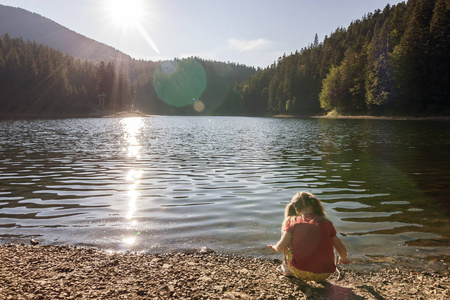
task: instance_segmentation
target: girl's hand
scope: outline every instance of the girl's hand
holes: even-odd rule
[[[339,264],[348,264],[351,262],[347,259],[349,258],[343,258],[339,257],[338,265]]]
[[[272,251],[277,252],[276,248],[275,247],[277,246],[269,245],[268,246]]]

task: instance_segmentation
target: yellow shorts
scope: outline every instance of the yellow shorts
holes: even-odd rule
[[[318,282],[323,281],[329,277],[332,273],[315,273],[307,271],[300,270],[295,267],[291,264],[292,253],[293,252],[289,249],[285,251],[285,264],[290,267],[289,268],[291,273],[296,277],[303,280],[308,281],[314,281]]]

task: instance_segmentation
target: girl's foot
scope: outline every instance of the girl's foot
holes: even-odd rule
[[[283,263],[282,265],[281,265],[277,267],[277,271],[281,273],[285,276],[291,277],[289,276],[294,276],[290,271],[288,268],[287,269]]]

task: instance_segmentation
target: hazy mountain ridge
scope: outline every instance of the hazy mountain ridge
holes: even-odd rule
[[[24,41],[29,40],[37,43],[46,45],[62,52],[67,53],[76,58],[99,61],[133,60],[130,56],[112,47],[89,38],[73,31],[51,20],[36,13],[30,12],[21,8],[0,5],[0,36],[7,33],[12,38],[17,38],[22,37]]]

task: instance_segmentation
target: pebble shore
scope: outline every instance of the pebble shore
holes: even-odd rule
[[[376,270],[353,270],[340,266],[341,273],[334,274],[324,283],[306,282],[283,276],[275,271],[280,261],[220,254],[207,249],[196,251],[161,254],[119,253],[67,246],[12,244],[0,245],[0,299],[449,299],[450,284],[448,271],[414,271],[394,266],[380,268]]]

